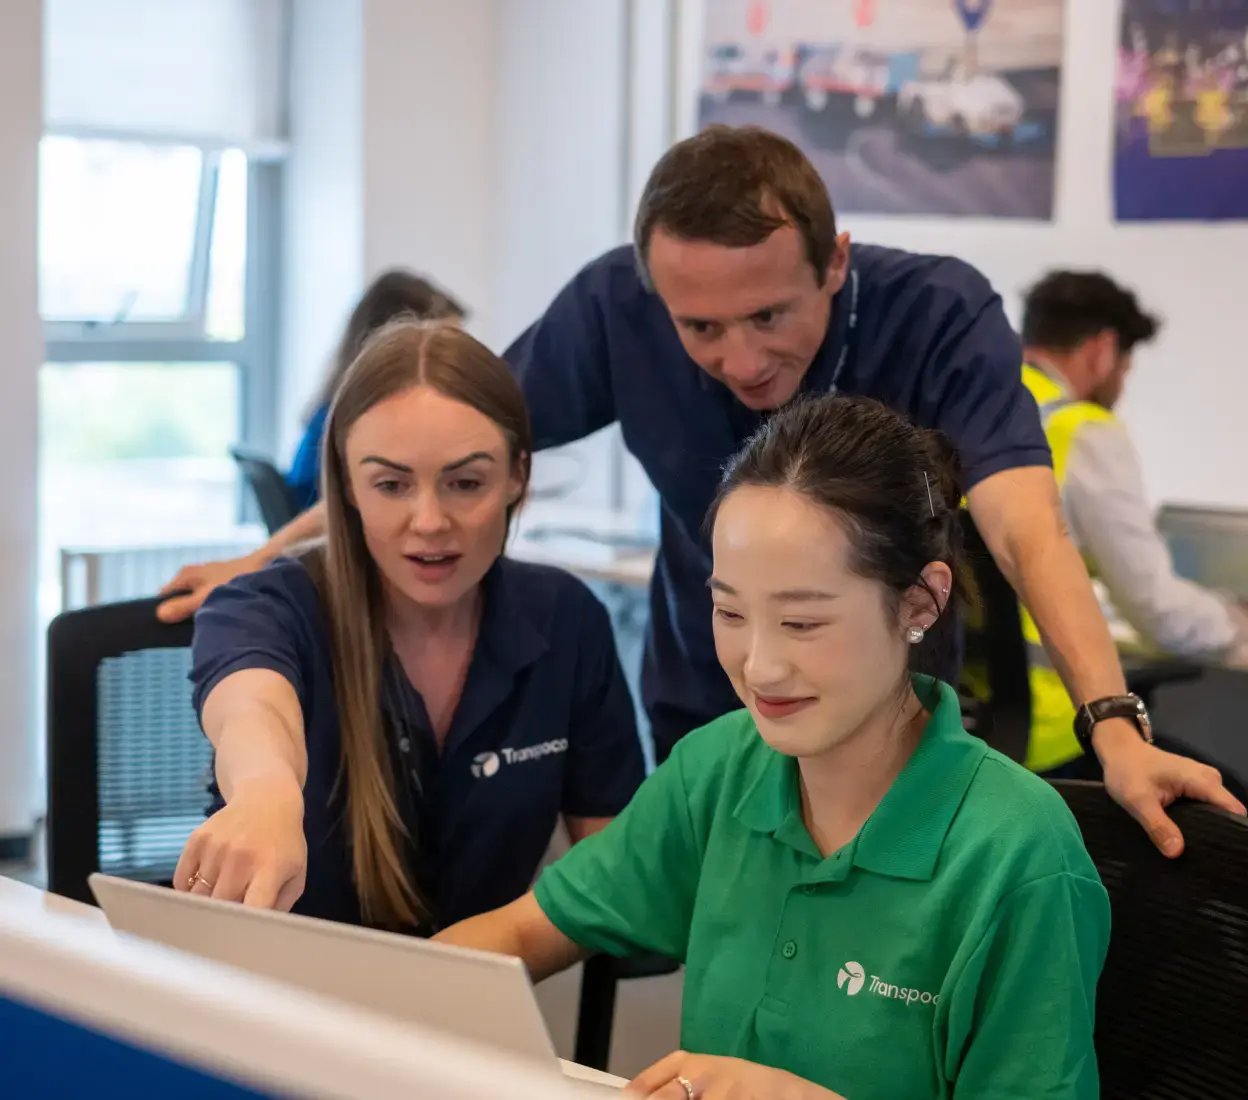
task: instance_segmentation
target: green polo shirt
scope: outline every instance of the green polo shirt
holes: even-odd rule
[[[1071,814],[1052,787],[965,732],[953,690],[919,679],[915,688],[940,695],[916,752],[853,841],[823,859],[801,820],[797,761],[767,747],[746,710],[730,714],[684,738],[610,827],[577,845],[538,880],[535,897],[552,923],[581,946],[618,955],[651,950],[686,961],[681,1046],[689,1051],[738,1057],[788,1070],[854,1100],[949,1097],[994,1100],[1056,1100],[1100,1095],[1092,1040],[1095,989],[1109,937],[1109,902]]]

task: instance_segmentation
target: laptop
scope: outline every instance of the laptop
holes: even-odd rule
[[[1177,574],[1205,586],[1229,591],[1241,600],[1248,600],[1248,510],[1167,504],[1160,509],[1157,520],[1158,528],[1170,550]]]
[[[329,996],[395,1018],[490,1046],[560,1072],[560,1064],[523,963],[518,958],[469,949],[319,919],[255,908],[96,873],[89,876],[89,886],[114,929]],[[625,1080],[567,1063],[566,1074],[614,1091],[626,1084]]]

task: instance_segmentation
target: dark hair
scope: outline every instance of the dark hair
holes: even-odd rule
[[[1048,274],[1028,291],[1025,298],[1022,340],[1026,346],[1069,350],[1104,331],[1111,330],[1117,334],[1121,352],[1128,352],[1137,344],[1151,340],[1159,330],[1160,320],[1141,309],[1134,294],[1099,272],[1055,271]]]
[[[653,169],[640,200],[634,226],[634,242],[638,269],[645,284],[651,286],[647,251],[656,228],[683,240],[708,241],[729,247],[749,247],[760,243],[781,227],[791,223],[801,235],[807,257],[821,286],[836,248],[836,223],[828,191],[812,164],[796,145],[781,136],[755,126],[732,127],[715,125],[670,147]]]
[[[391,269],[378,276],[367,288],[353,309],[336,350],[330,370],[310,409],[310,414],[331,403],[343,375],[375,332],[390,322],[403,319],[425,321],[464,318],[467,312],[457,301],[424,278],[401,269]]]
[[[879,402],[862,398],[828,395],[798,399],[770,418],[727,465],[708,518],[709,527],[726,497],[742,486],[786,487],[834,511],[843,522],[852,548],[851,569],[860,576],[885,584],[898,607],[903,594],[915,585],[927,587],[921,573],[930,562],[945,562],[954,574],[953,589],[937,621],[913,654],[914,670],[936,673],[946,669],[956,646],[956,605],[973,597],[973,587],[963,557],[959,509],[962,495],[956,453],[944,435],[917,427]],[[927,592],[940,607],[936,592]]]

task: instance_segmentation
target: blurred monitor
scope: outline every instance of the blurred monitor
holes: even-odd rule
[[[1170,550],[1177,574],[1208,587],[1226,590],[1248,601],[1248,510],[1165,504],[1158,514],[1158,527]]]

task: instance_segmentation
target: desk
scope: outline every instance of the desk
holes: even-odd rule
[[[518,516],[515,533],[508,547],[508,555],[517,559],[557,566],[586,579],[644,591],[648,586],[654,566],[656,547],[653,538],[638,531],[635,517],[619,511],[579,507],[555,503],[534,503],[523,508]]]
[[[46,914],[80,920],[96,928],[107,927],[107,919],[101,909],[39,889],[0,875],[0,907],[17,910],[29,914]],[[622,1078],[560,1059],[565,1076],[577,1080],[620,1087],[626,1083]]]
[[[39,889],[35,887],[0,875],[0,906],[17,909],[30,914],[44,913],[56,916],[68,916],[88,922],[98,927],[107,925],[107,919],[99,908]]]

